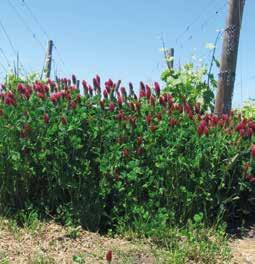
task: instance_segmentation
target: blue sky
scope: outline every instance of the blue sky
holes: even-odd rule
[[[98,74],[103,78],[122,79],[124,84],[131,81],[137,84],[141,80],[149,82],[159,80],[160,74],[165,67],[162,52],[159,51],[162,46],[161,38],[162,34],[167,47],[174,47],[176,55],[175,60],[178,65],[192,60],[193,55],[207,63],[210,61],[210,50],[205,48],[206,43],[214,42],[217,34],[216,30],[224,28],[225,22],[227,0],[198,0],[194,1],[182,0],[175,1],[171,0],[107,0],[72,0],[25,0],[50,37],[54,40],[58,53],[54,49],[54,68],[60,75],[69,75],[74,72],[81,78],[91,80],[94,75]],[[35,22],[28,11],[23,5],[21,0],[1,0],[0,18],[10,36],[15,47],[19,52],[22,64],[29,71],[41,71],[44,59],[45,51],[33,37],[31,31],[35,34],[37,39],[45,46],[47,41],[46,37]],[[255,97],[255,50],[254,46],[255,36],[254,32],[255,0],[247,0],[244,15],[239,54],[234,101],[235,106],[239,105],[250,97]],[[14,58],[12,50],[2,31],[0,29],[0,47],[11,62]],[[217,45],[217,56],[220,57],[221,41]],[[8,65],[0,53],[0,62],[6,66]],[[17,9],[22,18],[17,15],[10,3]],[[3,76],[3,71],[0,67],[1,76]]]

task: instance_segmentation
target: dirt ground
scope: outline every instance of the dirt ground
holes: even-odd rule
[[[157,260],[151,252],[151,248],[149,243],[135,243],[123,239],[117,238],[114,239],[101,236],[96,233],[92,233],[82,230],[68,230],[54,223],[43,224],[40,228],[33,232],[26,230],[17,230],[6,223],[6,228],[1,225],[0,232],[0,264],[6,264],[13,263],[17,264],[24,263],[34,264],[67,263],[87,263],[91,264],[102,263],[107,263],[105,258],[106,254],[111,249],[113,253],[113,259],[112,263],[136,263],[143,264],[164,263],[164,261],[160,261],[160,256]]]
[[[255,227],[251,227],[247,234],[244,238],[240,239],[236,239],[231,241],[230,246],[232,250],[233,256],[233,263],[236,264],[255,264]]]
[[[119,238],[112,238],[101,236],[98,234],[85,231],[81,229],[71,229],[65,228],[52,222],[41,224],[34,229],[21,229],[12,225],[7,221],[1,219],[0,228],[0,264],[7,264],[12,263],[19,264],[23,263],[34,264],[48,264],[59,263],[63,264],[76,263],[96,264],[97,263],[107,263],[105,258],[106,254],[109,250],[113,250],[113,259],[112,263],[139,264],[151,264],[166,263],[163,256],[154,252],[151,244],[147,241],[130,241]],[[255,229],[250,231],[246,238],[240,239],[234,239],[230,241],[230,246],[232,250],[233,254],[232,264],[255,264]]]
[[[255,239],[247,238],[243,239],[239,239],[232,242],[231,245],[232,250],[234,258],[233,261],[234,264],[255,264]]]

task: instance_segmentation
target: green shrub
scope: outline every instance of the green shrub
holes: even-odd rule
[[[204,224],[214,224],[221,219],[228,220],[240,219],[254,212],[254,178],[252,174],[255,168],[255,163],[250,151],[254,138],[255,126],[253,120],[243,119],[235,113],[218,117],[211,114],[204,114],[203,105],[192,104],[184,97],[175,98],[168,92],[160,92],[159,85],[155,84],[154,91],[148,86],[141,83],[139,98],[131,91],[129,96],[124,88],[120,89],[110,80],[105,83],[106,88],[101,95],[100,79],[96,76],[93,88],[83,81],[84,95],[80,95],[73,82],[64,79],[57,83],[50,81],[43,83],[38,82],[13,85],[9,84],[2,89],[0,108],[0,211],[10,211],[14,213],[30,206],[38,211],[40,215],[45,214],[55,216],[64,223],[71,224],[76,222],[92,230],[112,228],[123,225],[139,230],[144,230],[148,235],[160,226],[165,226],[175,224],[184,225],[196,215],[202,215]]]
[[[161,78],[166,84],[165,91],[169,92],[173,95],[177,102],[182,102],[182,98],[185,97],[188,103],[195,105],[201,105],[202,112],[205,112],[209,110],[213,111],[214,105],[214,91],[217,85],[213,75],[207,72],[206,66],[201,66],[197,68],[191,63],[185,65],[179,69],[167,69],[161,74]]]

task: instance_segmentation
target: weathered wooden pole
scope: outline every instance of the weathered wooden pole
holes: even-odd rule
[[[48,45],[46,57],[45,66],[45,76],[46,78],[50,78],[51,73],[52,59],[53,42],[52,40],[51,40],[49,40]]]
[[[243,12],[245,3],[245,0],[228,0],[228,13],[225,32],[224,33],[224,38],[223,43],[221,60],[216,99],[215,108],[214,112],[217,114],[227,113],[231,110],[232,104],[232,99],[234,87],[237,61],[240,32],[242,21]]]

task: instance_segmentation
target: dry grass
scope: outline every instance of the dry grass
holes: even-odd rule
[[[15,221],[8,220],[0,218],[0,264],[8,264],[12,263],[16,264],[23,263],[33,264],[76,263],[84,263],[89,264],[106,263],[105,256],[109,249],[113,251],[113,259],[112,263],[135,264],[157,264],[170,263],[177,264],[181,263],[177,258],[173,252],[171,253],[165,250],[157,248],[149,240],[114,238],[104,236],[77,228],[76,229],[64,227],[53,222],[43,223],[38,221],[36,225],[22,228],[17,226]],[[255,263],[255,239],[244,239],[242,240],[233,240],[230,244],[234,258],[231,263],[240,264],[244,263],[249,264]],[[198,260],[190,257],[186,263],[204,263],[199,252],[195,252],[196,247],[190,249],[189,256],[197,256]],[[210,259],[209,263],[230,263],[229,261],[223,261],[222,255],[218,255],[215,259]],[[180,241],[180,246],[184,243],[186,241]],[[183,249],[185,252],[185,247],[190,245],[183,245]]]
[[[112,238],[101,236],[97,233],[93,233],[82,230],[72,230],[63,227],[52,222],[38,225],[36,229],[30,230],[26,228],[19,228],[12,223],[6,220],[1,220],[0,227],[0,264],[15,263],[15,264],[24,263],[34,264],[62,263],[106,263],[105,256],[108,249],[113,251],[113,263],[144,263],[148,264],[157,263],[167,263],[162,254],[153,249],[149,242],[141,241],[133,242],[118,238]]]

